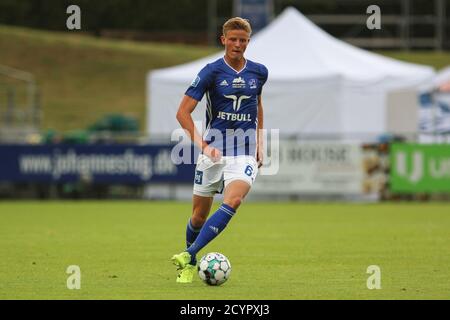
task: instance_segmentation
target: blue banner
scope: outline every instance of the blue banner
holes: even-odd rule
[[[269,24],[272,18],[273,14],[273,4],[272,0],[234,0],[234,7],[235,15],[249,20],[251,24],[254,33],[262,29]]]
[[[82,180],[94,183],[116,183],[133,184],[156,183],[193,183],[195,165],[190,160],[190,164],[175,164],[172,160],[171,156],[173,145],[167,145],[0,145],[0,181],[17,182],[33,182],[50,183],[73,182]],[[191,159],[196,159],[197,151],[191,148]]]

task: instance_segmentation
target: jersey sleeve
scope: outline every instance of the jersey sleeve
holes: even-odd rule
[[[210,87],[213,82],[212,77],[213,79],[213,74],[209,65],[206,65],[199,73],[192,82],[188,89],[186,90],[185,95],[187,95],[200,102],[204,94]]]
[[[260,77],[260,81],[261,85],[259,86],[258,95],[261,95],[262,93],[262,89],[268,78],[268,69],[263,65],[261,65],[260,71],[261,73]]]

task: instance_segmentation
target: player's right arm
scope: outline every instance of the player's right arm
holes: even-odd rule
[[[221,159],[221,154],[219,150],[215,148],[209,146],[207,142],[203,140],[202,136],[200,134],[196,128],[193,120],[191,115],[198,103],[197,100],[187,95],[185,95],[182,100],[179,107],[176,117],[177,120],[196,146],[200,148],[205,155],[215,162]]]

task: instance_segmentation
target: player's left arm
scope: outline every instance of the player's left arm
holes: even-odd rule
[[[263,121],[263,108],[261,95],[259,95],[258,98],[258,111],[257,116],[258,120],[257,133],[257,158],[258,168],[262,167],[263,161],[264,150],[263,137],[263,130],[264,126]]]

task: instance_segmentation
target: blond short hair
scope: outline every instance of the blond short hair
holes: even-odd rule
[[[250,36],[252,32],[251,26],[249,20],[241,18],[242,17],[235,17],[226,21],[223,26],[223,35],[225,36],[228,31],[233,30],[243,30],[247,32],[248,32]]]

